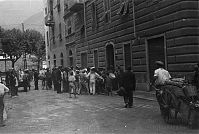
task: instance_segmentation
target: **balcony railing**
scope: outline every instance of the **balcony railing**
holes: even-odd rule
[[[52,15],[49,13],[45,18],[45,25],[48,26],[53,26],[55,23],[53,19],[53,15]]]

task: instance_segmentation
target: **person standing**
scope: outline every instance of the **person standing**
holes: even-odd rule
[[[52,75],[49,69],[50,68],[47,68],[47,72],[45,73],[46,83],[46,89],[49,90],[52,88]]]
[[[59,95],[60,92],[61,94],[61,72],[60,68],[56,68],[54,74],[55,72],[55,78],[54,85],[55,89]]]
[[[34,70],[34,80],[35,90],[38,90],[38,86],[39,74],[37,70]]]
[[[15,85],[16,87],[16,77],[14,71],[14,69],[11,69],[10,71],[9,82],[10,80],[9,84],[10,83],[11,97],[15,96],[15,91],[16,93],[15,89],[16,91]]]
[[[96,78],[104,79],[98,74],[97,75],[95,68],[94,67],[90,69],[92,70],[90,72],[87,76],[87,78],[89,78],[90,93],[91,95],[95,95],[95,93],[96,89],[95,91],[96,87],[95,88],[96,84]]]
[[[4,127],[5,125],[3,121],[3,117],[4,107],[4,99],[3,101],[5,93],[8,92],[9,92],[9,88],[4,85],[5,84],[0,83],[0,127]]]
[[[29,91],[27,89],[29,85],[28,71],[29,70],[25,70],[24,73],[23,78],[23,82],[24,92],[25,92]]]
[[[69,91],[70,89],[69,93],[69,97],[72,98],[71,94],[74,94],[75,99],[76,97],[76,91],[75,80],[76,80],[72,70],[69,72],[68,82],[69,80]]]
[[[133,92],[135,91],[136,83],[136,79],[134,74],[131,70],[131,67],[130,66],[126,68],[128,69],[123,73],[122,78],[122,85],[120,85],[124,88],[125,92],[124,96],[123,96],[124,98],[125,108],[131,108],[133,105]]]

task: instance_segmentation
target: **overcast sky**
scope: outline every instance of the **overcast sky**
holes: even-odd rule
[[[0,24],[1,26],[10,25],[20,24],[25,20],[31,16],[38,13],[39,12],[43,11],[43,0],[0,0]]]

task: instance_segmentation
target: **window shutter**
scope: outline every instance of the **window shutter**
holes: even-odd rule
[[[123,15],[127,15],[129,12],[129,1],[127,0],[124,5],[124,10]]]
[[[119,10],[118,10],[117,14],[123,14],[125,5],[125,2],[123,2],[120,6]]]

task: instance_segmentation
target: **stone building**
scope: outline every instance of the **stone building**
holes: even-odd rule
[[[152,78],[155,67],[154,62],[159,59],[165,63],[165,67],[172,75],[176,76],[189,74],[192,70],[194,65],[199,61],[199,42],[198,38],[199,34],[199,13],[198,0],[193,0],[189,1],[185,0],[62,0],[53,1],[55,8],[56,6],[56,2],[61,2],[65,4],[60,4],[61,9],[60,13],[53,7],[53,15],[54,19],[53,24],[48,28],[52,30],[53,26],[55,30],[55,39],[60,31],[58,26],[61,22],[63,28],[62,33],[62,40],[57,39],[54,43],[49,40],[48,53],[51,64],[61,65],[61,53],[63,54],[64,66],[79,66],[83,67],[92,66],[99,67],[107,69],[118,65],[124,69],[129,66],[131,66],[136,75],[138,88],[144,90],[149,90],[149,84]],[[49,31],[49,38],[53,33]]]

